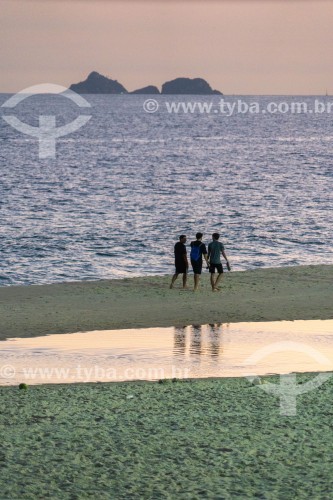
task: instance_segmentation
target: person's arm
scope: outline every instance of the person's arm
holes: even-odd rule
[[[226,262],[228,262],[228,259],[225,252],[225,248],[223,244],[221,242],[220,245],[220,250]]]
[[[206,247],[204,243],[203,245],[203,249],[202,253],[206,262],[207,266],[209,266],[209,260]]]
[[[225,253],[224,246],[222,250],[221,251],[221,252],[223,256],[226,261],[226,263],[228,271],[231,271],[231,267],[228,259]]]
[[[183,258],[186,265],[187,270],[189,266],[188,262],[187,253],[186,251],[185,251],[184,255],[183,253]]]

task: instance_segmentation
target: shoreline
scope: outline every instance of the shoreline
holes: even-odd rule
[[[23,378],[20,384],[16,383],[3,385],[0,384],[0,394],[2,390],[20,390],[18,386],[22,383],[27,384],[27,388],[21,392],[23,393],[35,387],[42,387],[46,389],[57,387],[61,390],[67,387],[80,388],[106,385],[114,385],[121,386],[125,384],[135,386],[138,384],[156,384],[170,387],[174,384],[184,383],[187,384],[219,382],[226,384],[232,383],[233,381],[246,380],[249,386],[255,388],[259,385],[264,384],[273,380],[278,384],[279,377],[291,374],[295,374],[298,380],[309,377],[309,378],[316,377],[318,374],[331,375],[323,384],[327,382],[333,375],[333,371],[329,370],[315,371],[311,370],[309,371],[293,371],[288,373],[268,373],[252,376],[261,380],[260,384],[253,383],[248,380],[247,376],[243,375],[232,376],[228,375],[224,376],[192,377],[177,378],[147,379],[111,380],[94,381],[88,380],[68,382],[52,382],[48,381],[40,383],[32,383]]]
[[[208,272],[203,272],[200,290],[195,293],[181,290],[181,276],[176,283],[176,288],[169,290],[171,276],[144,277],[44,285],[14,286],[0,288],[0,313],[1,317],[0,340],[8,338],[42,336],[42,335],[100,330],[179,326],[195,324],[304,320],[333,318],[333,265],[317,265],[274,268],[264,268],[247,271],[235,271],[224,274],[221,293],[211,293]],[[188,283],[191,288],[194,283],[190,274]]]

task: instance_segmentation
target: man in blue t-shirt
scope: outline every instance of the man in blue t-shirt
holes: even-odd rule
[[[202,257],[203,255],[208,267],[207,249],[205,245],[202,241],[203,234],[199,232],[196,235],[196,240],[191,242],[190,247],[191,245],[191,255],[190,253],[191,263],[194,274],[194,291],[198,291],[200,277],[202,270]]]
[[[223,274],[223,267],[221,262],[220,255],[222,254],[226,262],[228,270],[230,270],[230,265],[227,257],[225,253],[224,245],[218,241],[220,236],[217,232],[212,235],[212,242],[209,243],[208,248],[209,267],[210,277],[211,284],[213,292],[219,291],[218,285],[222,278]],[[215,268],[219,274],[215,280]]]

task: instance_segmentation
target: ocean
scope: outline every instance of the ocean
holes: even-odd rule
[[[169,274],[174,271],[173,247],[180,234],[186,234],[190,243],[198,230],[204,233],[204,242],[209,243],[212,232],[219,232],[234,271],[257,268],[332,263],[333,112],[309,113],[284,112],[295,102],[305,102],[312,110],[316,98],[326,103],[326,97],[245,96],[224,96],[225,102],[258,103],[259,113],[236,111],[229,115],[220,111],[221,96],[110,96],[94,95],[84,96],[92,107],[80,108],[66,97],[50,95],[30,96],[12,109],[0,106],[0,201],[1,214],[0,237],[0,286],[21,285]],[[11,126],[1,117],[12,115],[37,128],[40,116],[56,116],[56,126],[62,126],[83,114],[92,116],[88,123],[75,132],[56,139],[56,158],[40,158],[38,138],[23,134]],[[198,105],[190,112],[180,107],[177,112],[169,112],[170,103],[212,103],[211,112],[203,112]],[[262,112],[272,102],[283,105],[277,113]],[[6,102],[10,95],[0,94],[0,105]],[[153,97],[157,103],[148,106],[146,100]]]

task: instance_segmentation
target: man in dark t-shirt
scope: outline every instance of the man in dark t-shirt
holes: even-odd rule
[[[179,238],[179,242],[176,243],[174,247],[175,263],[175,273],[172,278],[172,281],[170,285],[170,289],[172,289],[175,282],[179,274],[183,274],[183,287],[185,290],[187,280],[188,264],[186,246],[185,247],[186,240],[186,236],[182,234]]]
[[[199,232],[196,235],[196,240],[191,242],[190,247],[191,245],[191,264],[193,269],[194,275],[194,291],[198,291],[200,277],[202,270],[202,257],[203,255],[208,267],[207,249],[205,244],[202,241],[203,234]]]

